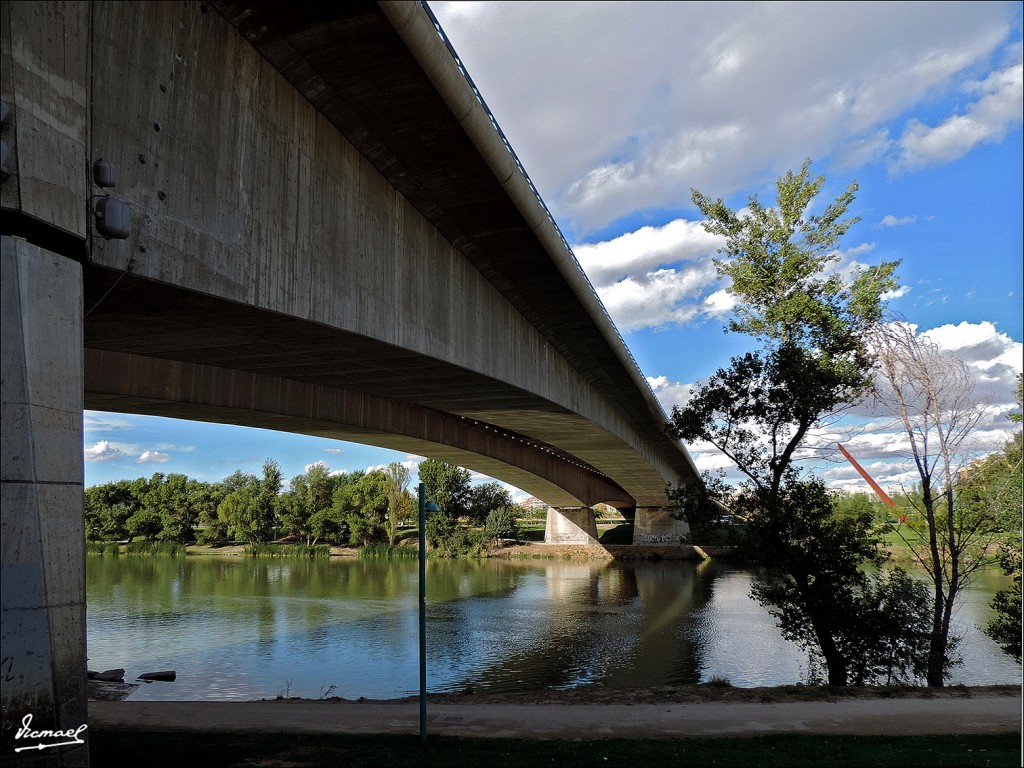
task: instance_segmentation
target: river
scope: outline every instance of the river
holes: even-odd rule
[[[340,558],[316,561],[204,556],[119,557],[88,555],[87,560],[87,634],[89,669],[126,668],[126,682],[147,671],[176,670],[177,681],[144,684],[131,695],[132,700],[243,700],[286,696],[384,699],[418,692],[418,573],[415,559],[393,562]],[[740,687],[769,686],[807,681],[806,656],[780,636],[769,613],[749,597],[750,572],[723,562],[616,562],[548,560],[511,561],[489,560],[427,562],[427,637],[428,687],[431,692],[560,689],[587,685],[621,687],[690,684],[721,677]],[[950,682],[971,685],[1021,683],[1021,668],[977,628],[991,619],[990,596],[1009,581],[997,572],[988,572],[967,594],[956,618],[965,664],[955,670]]]

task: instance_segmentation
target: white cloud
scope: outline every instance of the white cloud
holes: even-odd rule
[[[604,287],[626,277],[648,274],[659,267],[710,258],[714,256],[718,248],[724,246],[724,238],[707,233],[702,222],[676,219],[661,227],[645,226],[609,241],[574,246],[573,250],[581,266],[595,286]]]
[[[127,458],[129,454],[108,441],[105,440],[96,442],[93,446],[85,448],[83,452],[85,461],[98,462],[116,460]]]
[[[136,462],[140,464],[149,463],[168,463],[171,459],[170,454],[155,450],[147,450],[142,452]]]
[[[983,70],[1014,31],[1015,15],[1007,4],[890,2],[886,3],[566,3],[551,1],[471,4],[436,2],[430,5],[557,219],[579,232],[595,231],[636,210],[688,207],[691,187],[719,197],[754,188],[807,158],[832,156],[852,168],[893,154],[897,147],[887,133],[888,125],[919,106],[958,91],[969,76],[978,79],[963,90],[972,101],[959,117],[973,120],[970,132],[955,125],[908,127],[898,148],[909,160],[950,156],[945,146],[967,147],[996,137],[1012,123],[1014,73]],[[940,133],[971,136],[970,141],[951,142]]]
[[[731,298],[719,292],[704,298],[719,282],[713,260],[724,239],[707,233],[702,222],[676,219],[661,227],[646,226],[609,241],[573,246],[574,253],[617,326],[625,332],[646,328],[685,323],[702,315],[720,315],[732,306]]]
[[[332,455],[339,455],[345,452],[341,449],[337,448],[325,448],[324,451],[325,452]]]
[[[656,397],[667,414],[670,414],[674,405],[684,405],[691,397],[690,393],[693,385],[670,381],[666,376],[648,377],[646,379]]]
[[[726,470],[726,478],[740,479],[739,475],[735,472],[735,465],[724,454],[717,452],[694,452],[690,455],[699,473],[705,472],[714,473],[720,470]],[[728,470],[734,470],[732,474]]]
[[[414,473],[418,471],[419,464],[423,459],[419,458],[415,460],[408,459],[398,463],[410,470],[410,473]],[[363,471],[367,473],[377,471],[386,472],[390,462],[387,464],[379,464],[366,467]]]
[[[684,270],[660,269],[641,277],[630,277],[604,288],[597,288],[598,294],[617,326],[625,332],[651,327],[661,327],[676,324],[683,324],[693,320],[706,311],[702,297],[709,287],[715,285],[717,278],[712,264],[690,267]]]
[[[86,431],[109,431],[129,429],[135,426],[129,417],[111,413],[91,411],[87,410],[83,412],[83,426]]]
[[[909,286],[902,285],[893,290],[884,292],[881,295],[882,300],[888,302],[905,296],[911,292],[912,288]]]
[[[978,100],[970,103],[962,114],[952,115],[936,126],[931,127],[915,119],[910,120],[899,142],[899,156],[894,165],[898,168],[914,168],[956,160],[981,143],[1002,141],[1008,131],[1021,123],[1024,106],[1024,68],[1020,63],[992,73],[982,82],[969,83],[965,90],[979,95]]]
[[[943,349],[950,351],[972,368],[976,378],[975,393],[979,399],[1002,408],[1002,413],[1011,410],[1015,401],[1016,377],[1024,368],[1024,344],[1015,341],[1006,334],[998,331],[991,322],[970,323],[965,321],[955,325],[948,324],[931,329],[921,334]]]
[[[888,129],[880,129],[869,135],[855,137],[844,142],[833,154],[833,161],[837,170],[844,172],[878,162],[885,158],[889,153],[894,145],[889,135]]]
[[[887,214],[880,222],[879,226],[888,227],[893,227],[915,223],[917,217],[913,216],[897,217],[891,214]]]
[[[972,435],[969,448],[979,454],[1000,450],[1011,435],[1011,425],[1006,416],[1016,408],[1016,378],[1024,369],[1024,345],[1015,341],[988,322],[975,323],[963,322],[955,325],[948,324],[922,332],[912,325],[916,332],[942,349],[952,353],[967,365],[975,376],[974,398],[985,415]],[[844,442],[858,460],[868,462],[879,459],[910,456],[910,443],[900,425],[890,416],[876,413],[870,398],[851,411],[854,415],[869,417],[855,436]],[[912,469],[901,465],[892,476],[900,476]]]
[[[856,256],[873,251],[876,247],[876,243],[873,242],[869,243],[864,243],[846,250],[846,254],[849,256]]]
[[[920,481],[912,462],[910,441],[899,422],[893,417],[877,413],[869,399],[810,433],[798,458],[825,478],[831,488],[870,491],[869,487],[837,450],[836,444],[841,443],[882,488],[894,491]],[[975,395],[984,415],[966,448],[976,456],[1000,450],[1012,436],[1012,426],[1006,415],[1016,409],[1016,377],[1024,368],[1024,347],[988,322],[963,323],[939,326],[919,334],[963,360],[976,375]],[[646,379],[668,413],[673,404],[686,404],[692,385],[674,382],[665,375]],[[697,441],[687,446],[699,470],[730,470],[732,464],[710,444]],[[734,470],[726,473],[727,480],[741,479]]]

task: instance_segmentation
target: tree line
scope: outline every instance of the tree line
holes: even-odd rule
[[[285,486],[278,462],[268,458],[260,476],[238,470],[220,482],[208,483],[177,474],[154,473],[151,477],[116,481],[85,489],[84,504],[86,538],[91,541],[130,541],[134,539],[214,545],[235,541],[254,547],[286,537],[312,547],[319,543],[356,546],[384,543],[395,546],[402,524],[417,521],[418,507],[408,488],[411,471],[399,462],[371,471],[333,472],[322,462],[314,463]],[[496,481],[473,485],[468,470],[428,458],[420,464],[419,472],[428,496],[440,509],[428,516],[426,531],[429,544],[440,554],[459,554],[469,545],[496,538],[515,538],[521,510],[504,487]]]

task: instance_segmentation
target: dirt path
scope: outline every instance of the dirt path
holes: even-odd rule
[[[545,738],[647,738],[741,736],[767,733],[872,734],[881,735],[1021,732],[1021,694],[1019,686],[1001,686],[935,695],[875,696],[848,696],[798,701],[709,701],[700,699],[607,703],[574,703],[556,700],[525,702],[486,696],[431,697],[427,709],[428,733],[480,737]],[[283,700],[248,702],[167,702],[89,701],[90,726],[182,731],[202,731],[332,733],[419,733],[419,700],[385,701]]]

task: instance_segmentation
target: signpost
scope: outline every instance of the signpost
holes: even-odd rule
[[[433,502],[425,502],[425,488],[422,482],[418,486],[419,516],[419,644],[420,708],[420,740],[425,743],[427,739],[426,710],[426,578],[426,547],[425,526],[426,510],[436,512],[440,508]]]

